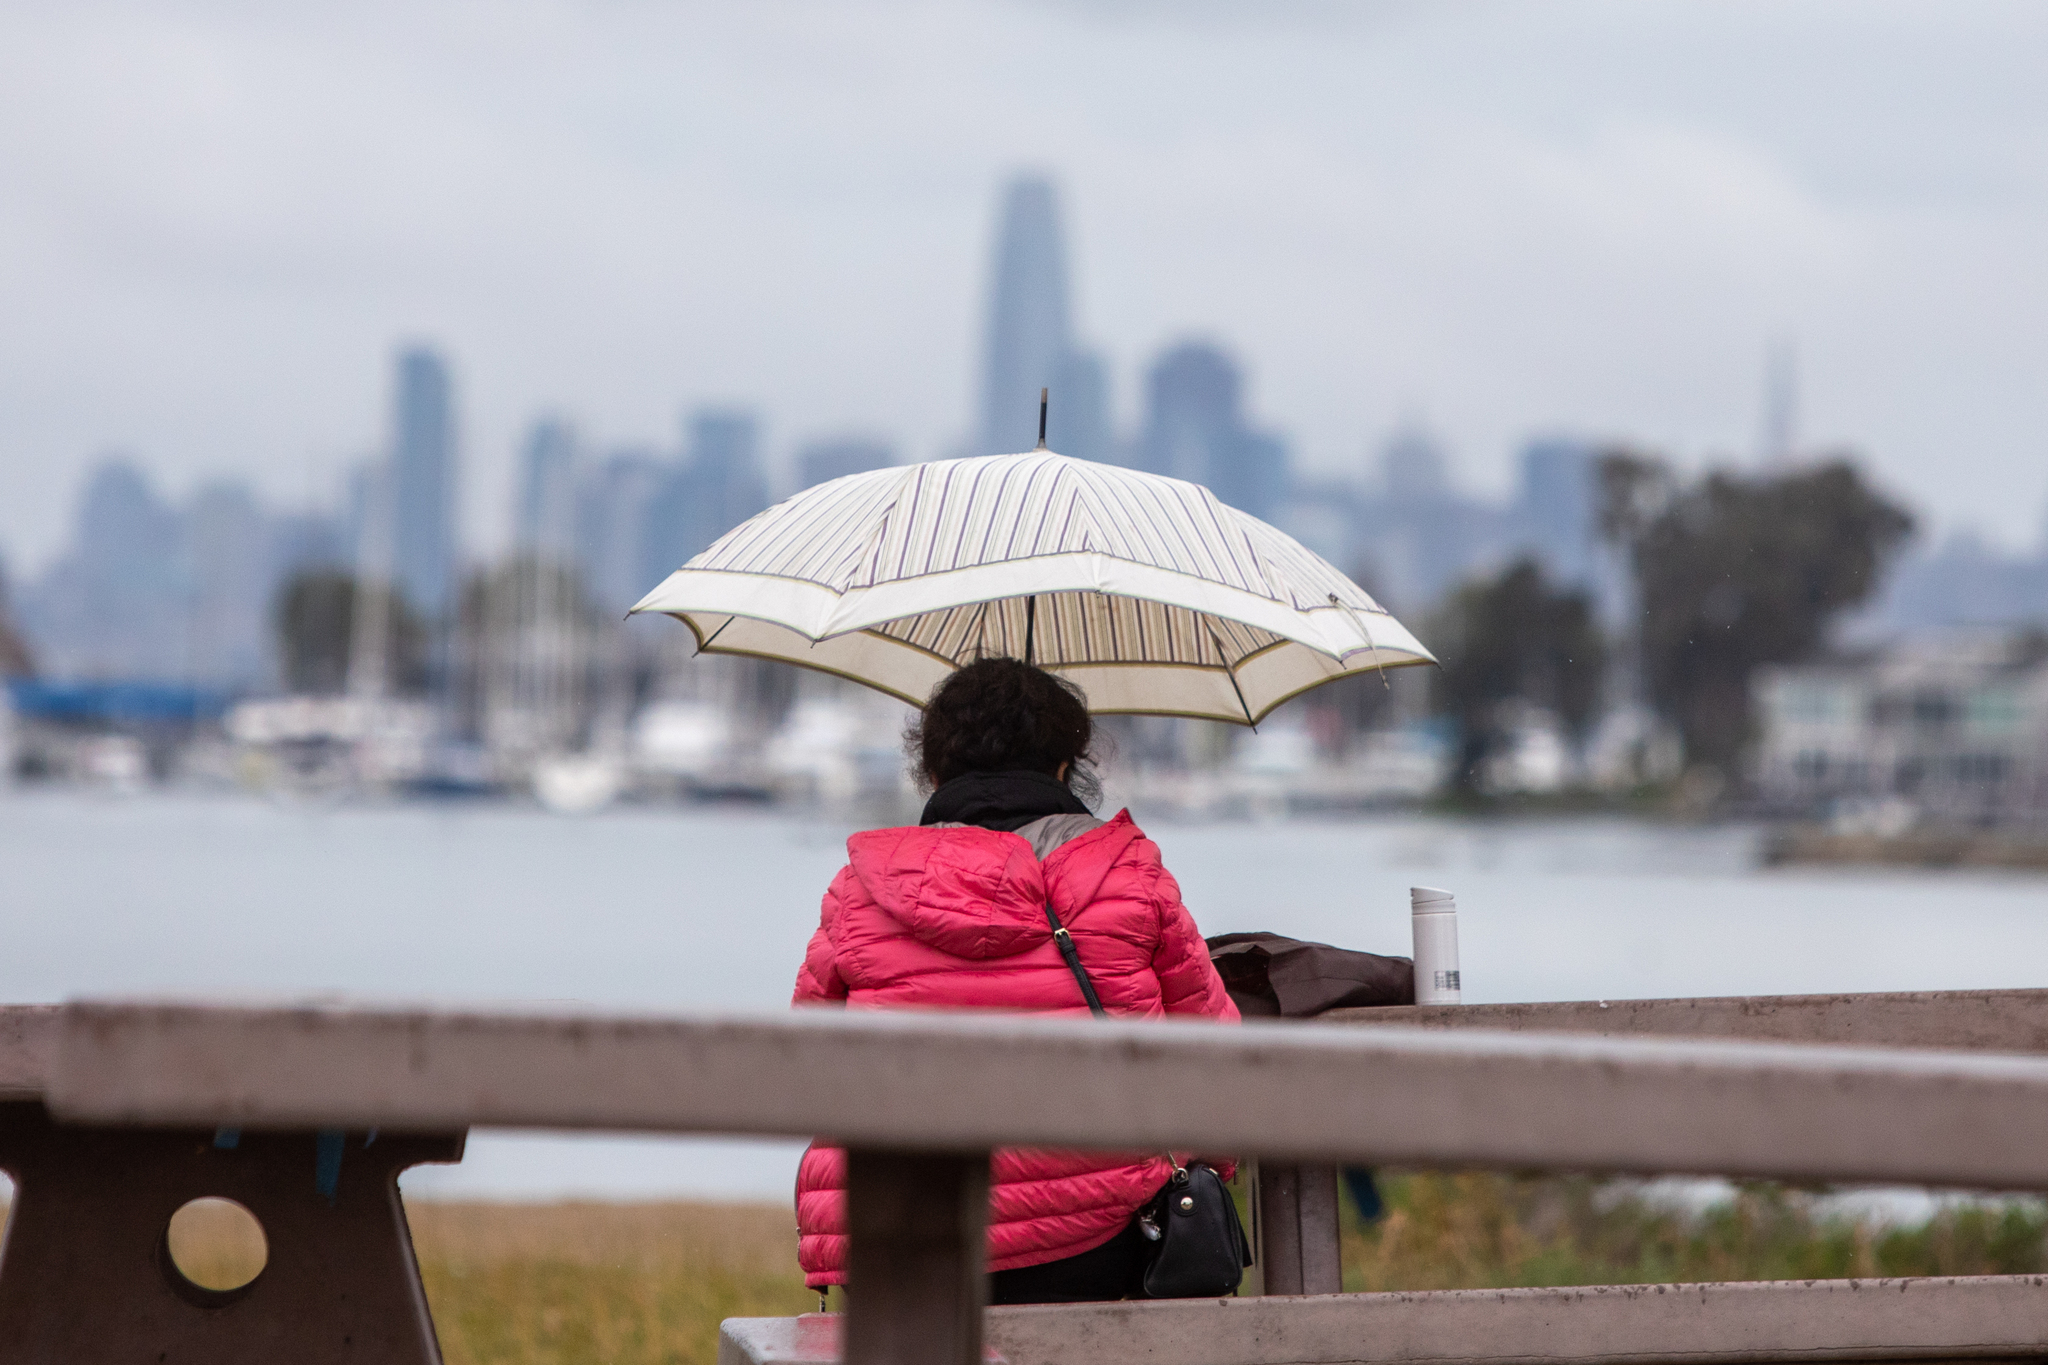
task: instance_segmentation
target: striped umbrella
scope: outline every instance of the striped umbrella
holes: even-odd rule
[[[1273,527],[1225,505],[1201,485],[1039,452],[942,461],[852,475],[810,488],[740,525],[671,575],[632,610],[672,614],[692,629],[701,650],[782,660],[846,677],[919,705],[954,668],[986,656],[1018,656],[1064,676],[1082,688],[1092,711],[1183,715],[1254,724],[1284,700],[1337,677],[1435,660],[1411,633],[1334,567]]]

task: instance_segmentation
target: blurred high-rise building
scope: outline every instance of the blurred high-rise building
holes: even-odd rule
[[[798,450],[796,461],[798,488],[807,488],[842,477],[892,466],[897,463],[896,452],[885,442],[868,437],[848,436],[815,441]]]
[[[1055,189],[1048,179],[1029,175],[1015,180],[1005,190],[988,297],[977,453],[1010,453],[1035,447],[1041,389],[1051,389],[1047,442],[1051,449],[1079,458],[1109,459],[1113,452],[1106,368],[1100,358],[1078,349],[1073,334],[1069,275]]]
[[[1514,532],[1521,545],[1539,558],[1552,578],[1566,585],[1590,587],[1594,574],[1597,545],[1597,476],[1594,451],[1584,442],[1565,438],[1538,438],[1525,445],[1520,455],[1519,476],[1513,512]]]
[[[1024,451],[1036,445],[1039,390],[1051,385],[1071,345],[1067,271],[1054,188],[1048,180],[1028,176],[1013,181],[1006,191],[992,278],[981,408],[983,449],[988,453]]]
[[[272,673],[273,643],[271,612],[276,566],[275,526],[248,485],[238,480],[216,480],[199,488],[185,513],[186,562],[190,586],[189,680],[204,686],[232,689],[264,681]]]
[[[1269,517],[1278,509],[1289,488],[1286,444],[1274,436],[1249,429],[1242,408],[1242,376],[1234,360],[1214,345],[1190,341],[1171,348],[1156,361],[1148,375],[1147,423],[1138,446],[1143,469],[1205,485],[1226,503],[1256,516]]]
[[[1782,339],[1771,345],[1767,353],[1759,434],[1759,459],[1765,469],[1781,470],[1792,463],[1799,453],[1797,351],[1790,341]]]
[[[246,481],[231,478],[208,480],[181,504],[163,497],[145,472],[124,458],[103,462],[86,480],[70,542],[56,561],[21,593],[23,626],[46,672],[60,679],[190,684],[211,693],[247,692],[273,686],[280,677],[279,612],[282,592],[294,574],[316,570],[345,571],[353,561],[340,518],[318,508],[280,515],[266,507]]]
[[[507,561],[478,576],[465,591],[463,634],[466,675],[461,697],[464,728],[478,734],[500,771],[521,772],[547,755],[573,746],[584,727],[584,703],[589,691],[595,627],[577,564],[579,510],[576,435],[567,420],[544,416],[533,423],[520,446],[513,523],[513,553]]]
[[[1465,579],[1496,566],[1509,551],[1512,517],[1508,511],[1460,492],[1452,478],[1448,456],[1433,435],[1413,421],[1397,430],[1380,450],[1375,471],[1355,504],[1354,541],[1347,567],[1369,578],[1377,595],[1397,611],[1424,612]]]
[[[181,518],[142,471],[124,457],[110,457],[94,470],[82,491],[70,546],[23,596],[22,621],[47,674],[66,679],[140,679],[187,682],[190,669],[190,576]]]
[[[317,571],[347,571],[353,563],[352,545],[344,517],[324,509],[314,508],[280,515],[274,521],[272,534],[273,578],[281,585],[298,574]]]
[[[568,421],[549,416],[535,421],[521,447],[515,525],[515,547],[520,554],[561,566],[571,565],[575,557],[578,517],[576,436]]]
[[[578,561],[595,609],[608,618],[623,614],[681,563],[669,562],[667,550],[654,548],[650,539],[651,507],[662,490],[669,470],[652,450],[626,449],[612,452],[582,477],[578,510]]]
[[[1624,629],[1629,595],[1627,565],[1619,548],[1605,541],[1601,535],[1599,450],[1588,441],[1568,436],[1544,436],[1529,441],[1521,452],[1519,477],[1514,500],[1508,510],[1507,535],[1514,552],[1533,554],[1556,583],[1586,593],[1612,629]]]
[[[734,409],[707,409],[697,412],[688,423],[688,459],[696,484],[701,520],[695,535],[700,543],[690,553],[695,554],[730,529],[769,506],[767,483],[759,452],[759,423],[753,412]]]
[[[650,589],[662,577],[708,547],[715,539],[769,505],[767,486],[758,451],[758,422],[751,412],[733,409],[704,409],[693,413],[686,424],[685,458],[669,470],[649,503],[644,544],[652,563],[664,566],[647,584]]]
[[[414,610],[428,623],[445,624],[451,610],[456,566],[455,437],[450,376],[444,359],[427,348],[409,348],[398,355],[391,455],[391,573],[396,586]]]

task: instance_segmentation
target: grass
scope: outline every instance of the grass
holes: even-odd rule
[[[1386,1216],[1367,1228],[1348,1213],[1344,1235],[1347,1290],[1398,1290],[1685,1281],[2036,1273],[2047,1269],[2048,1205],[2035,1199],[1963,1204],[1912,1227],[1887,1227],[1834,1214],[1811,1194],[1765,1183],[1740,1186],[1732,1199],[1700,1211],[1663,1203],[1642,1182],[1510,1175],[1381,1173]],[[447,1365],[708,1365],[715,1360],[718,1323],[725,1317],[783,1315],[816,1309],[794,1265],[794,1218],[785,1207],[696,1203],[495,1205],[420,1201],[407,1210]]]
[[[499,1205],[419,1202],[407,1208],[422,1274],[447,1365],[708,1365],[715,1360],[718,1323],[726,1317],[786,1315],[816,1309],[818,1297],[805,1289],[795,1263],[795,1219],[786,1207],[695,1203]]]
[[[2036,1273],[2047,1267],[2048,1208],[2036,1199],[1968,1203],[1944,1209],[1918,1226],[1892,1227],[1832,1213],[1812,1194],[1765,1182],[1738,1186],[1733,1199],[1693,1212],[1653,1198],[1642,1182],[1464,1173],[1381,1175],[1386,1214],[1369,1228],[1348,1216],[1344,1238],[1345,1286],[1347,1290],[1416,1290],[1593,1284]]]

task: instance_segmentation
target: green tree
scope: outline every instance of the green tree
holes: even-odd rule
[[[1617,451],[1601,460],[1602,530],[1630,557],[1637,594],[1640,666],[1650,702],[1680,729],[1689,761],[1729,768],[1750,736],[1749,683],[1755,667],[1809,658],[1824,648],[1828,626],[1842,611],[1868,598],[1912,530],[1912,516],[1874,491],[1846,458],[1778,474],[1752,477],[1722,471],[1686,484],[1660,460]]]
[[[1551,585],[1534,559],[1523,558],[1493,578],[1464,584],[1435,618],[1430,635],[1441,665],[1432,682],[1436,708],[1458,726],[1460,749],[1453,781],[1458,792],[1476,791],[1488,759],[1502,740],[1511,704],[1520,701],[1547,708],[1557,715],[1574,739],[1582,738],[1597,709],[1607,654],[1587,596]]]
[[[286,686],[292,691],[331,694],[343,690],[348,680],[359,590],[355,577],[340,571],[318,570],[296,574],[280,592],[275,610],[275,623]],[[426,687],[427,631],[401,594],[387,588],[386,615],[390,637],[388,655],[392,691],[415,692]]]
[[[33,655],[27,642],[14,627],[6,612],[4,601],[0,601],[0,677],[14,676],[33,677],[36,671]]]
[[[25,638],[13,623],[10,602],[9,585],[4,563],[0,563],[0,679],[9,676],[33,677],[36,672],[33,654]]]

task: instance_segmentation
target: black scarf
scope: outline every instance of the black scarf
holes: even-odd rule
[[[961,823],[1009,833],[1042,817],[1058,814],[1092,814],[1064,783],[1047,773],[1023,770],[966,773],[936,788],[923,809],[920,824]]]

